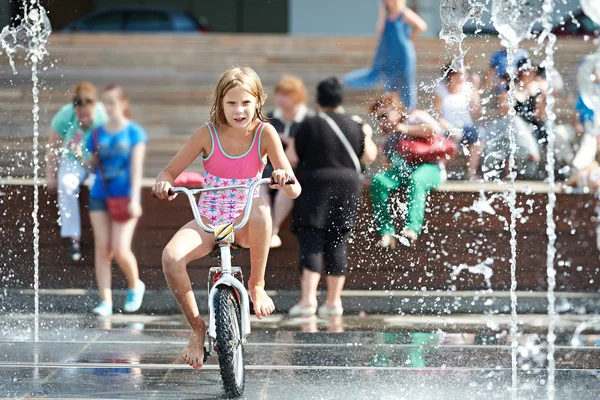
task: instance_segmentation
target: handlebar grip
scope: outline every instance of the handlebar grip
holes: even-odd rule
[[[294,179],[293,177],[291,178],[287,181],[286,180],[285,185],[292,185],[296,183],[295,177]],[[271,179],[271,184],[274,184],[274,182],[272,178]]]
[[[175,194],[173,190],[173,188],[169,188],[168,194],[170,195],[168,196],[171,196]],[[152,198],[157,198],[156,194],[153,191],[152,194]]]

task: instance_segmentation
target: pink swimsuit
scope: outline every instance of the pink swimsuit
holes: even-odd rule
[[[210,154],[203,160],[205,172],[204,177],[204,188],[214,188],[237,185],[250,185],[261,178],[266,161],[261,158],[260,149],[261,138],[265,123],[261,123],[256,129],[252,143],[247,152],[239,156],[231,156],[225,153],[222,147],[214,124],[207,123],[211,135],[212,149]],[[230,189],[228,190],[202,192],[198,206],[200,214],[210,220],[213,225],[219,225],[234,222],[243,211],[247,202],[248,189]]]

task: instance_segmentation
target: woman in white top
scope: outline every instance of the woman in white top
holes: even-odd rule
[[[450,64],[443,67],[444,80],[435,90],[435,95],[433,99],[434,105],[439,116],[438,120],[450,135],[456,135],[468,150],[467,179],[475,178],[479,165],[482,147],[478,129],[474,123],[474,119],[478,117],[480,112],[479,77],[474,75],[471,83],[465,80],[465,70],[454,70]]]

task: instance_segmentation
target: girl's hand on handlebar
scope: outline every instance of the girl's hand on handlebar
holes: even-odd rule
[[[176,194],[169,194],[173,192],[171,191],[172,187],[171,183],[167,181],[159,181],[161,182],[156,182],[152,189],[152,192],[157,198],[162,199],[168,199],[169,201],[173,200],[176,196]]]
[[[272,172],[270,188],[274,189],[278,189],[283,188],[287,184],[291,184],[295,183],[295,179],[292,173],[283,169],[279,169]]]

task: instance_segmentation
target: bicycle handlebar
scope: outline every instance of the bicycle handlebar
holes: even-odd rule
[[[214,234],[214,227],[208,227],[204,222],[199,212],[195,197],[193,196],[199,193],[211,191],[219,191],[231,189],[248,189],[248,195],[245,209],[242,220],[236,225],[234,225],[234,232],[242,228],[247,224],[250,215],[252,202],[254,197],[253,194],[257,187],[264,184],[272,184],[271,178],[264,178],[258,180],[249,186],[243,185],[228,186],[216,188],[190,189],[183,187],[173,187],[169,189],[169,195],[173,195],[177,193],[182,193],[187,196],[195,219],[201,229],[208,233]],[[286,185],[294,184],[296,180],[292,178],[286,182]]]

